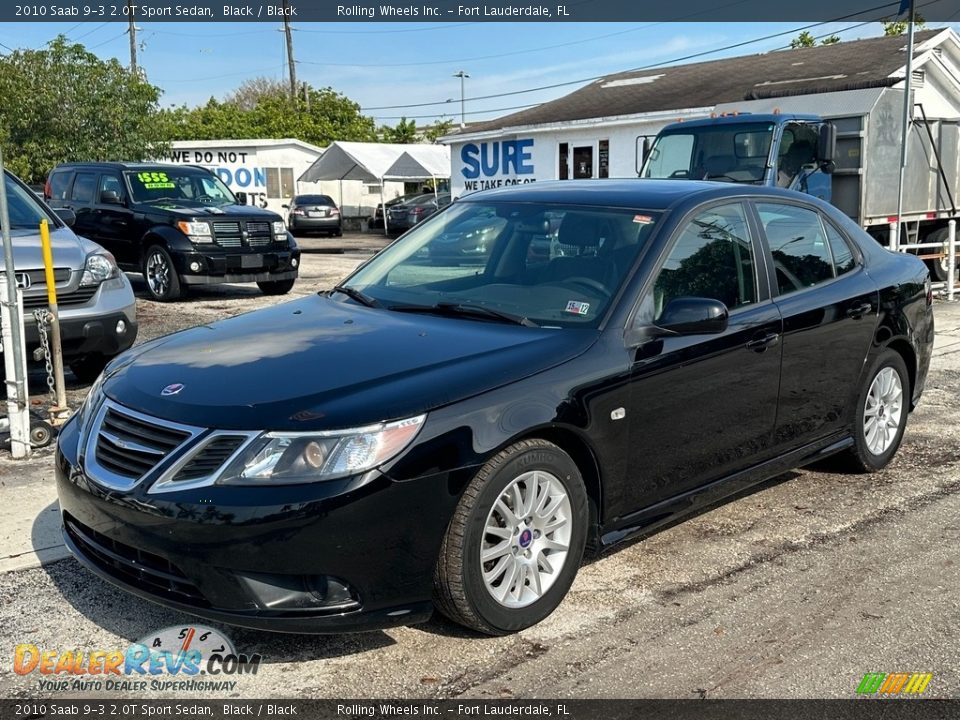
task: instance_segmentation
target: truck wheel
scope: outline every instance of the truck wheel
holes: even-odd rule
[[[485,634],[502,635],[519,631],[544,619],[561,603],[577,574],[585,545],[588,521],[588,499],[578,467],[569,456],[554,444],[538,438],[515,443],[498,454],[483,466],[464,491],[446,531],[434,577],[434,600],[439,610],[451,620]]]
[[[162,302],[168,302],[178,299],[182,294],[180,280],[171,257],[165,249],[157,244],[149,248],[144,258],[143,273],[149,293],[153,299]]]
[[[257,282],[258,287],[266,295],[283,295],[289,293],[295,284],[295,279],[287,279],[289,280],[269,281]]]
[[[948,247],[947,243],[948,239],[948,228],[940,228],[926,236],[923,242],[936,243],[942,243],[943,247],[942,252],[944,253],[943,257],[933,260],[925,261],[930,271],[931,279],[936,282],[942,282],[948,280],[948,260],[947,253]]]
[[[69,368],[80,382],[87,384],[94,382],[101,373],[111,358],[99,353],[92,353],[69,362]]]

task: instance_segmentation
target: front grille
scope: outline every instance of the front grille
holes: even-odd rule
[[[85,557],[107,573],[121,581],[168,599],[201,607],[209,607],[209,603],[197,587],[189,581],[181,570],[165,558],[122,543],[100,533],[81,523],[68,514],[64,513],[64,525],[67,533],[77,548]]]
[[[216,472],[239,447],[246,440],[246,436],[235,436],[231,435],[217,437],[208,443],[187,462],[184,466],[173,478],[174,482],[193,480],[210,476]]]
[[[122,477],[136,479],[147,473],[190,436],[189,432],[146,421],[125,413],[113,407],[108,407],[105,412],[100,426],[97,430],[96,460],[105,469]]]
[[[93,298],[97,291],[99,286],[83,286],[72,292],[66,293],[58,293],[57,298],[58,307],[74,306],[87,303]],[[44,308],[48,307],[48,299],[45,294],[27,297],[24,297],[23,304],[25,310],[30,310]]]
[[[17,273],[17,275],[24,274],[30,278],[31,287],[35,287],[39,286],[46,287],[46,279],[45,270],[40,269],[26,271],[23,273]],[[54,268],[54,275],[55,283],[60,284],[67,282],[70,277],[72,271],[68,268]]]
[[[256,247],[262,247],[271,244],[273,240],[271,223],[262,221],[252,221],[244,224],[239,222],[213,222],[213,229],[216,241],[219,246],[227,248]]]

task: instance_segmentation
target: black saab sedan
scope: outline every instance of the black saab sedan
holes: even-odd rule
[[[787,470],[832,455],[855,471],[875,471],[890,463],[925,384],[934,334],[928,270],[915,256],[888,253],[839,211],[812,198],[787,191],[683,181],[614,180],[533,184],[470,195],[417,227],[369,261],[334,290],[147,342],[113,361],[58,439],[57,477],[66,543],[87,568],[134,594],[211,620],[279,631],[332,632],[422,622],[436,608],[457,622],[491,635],[518,631],[547,617],[568,593],[583,555],[645,532]],[[481,262],[436,264],[430,243],[482,222],[492,227]],[[531,246],[564,248],[563,254],[532,252]]]

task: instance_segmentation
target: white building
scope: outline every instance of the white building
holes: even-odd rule
[[[641,71],[629,71],[601,78],[562,98],[491,121],[473,123],[441,140],[451,145],[451,191],[455,197],[486,188],[537,181],[579,178],[638,178],[644,137],[652,137],[667,124],[732,111],[771,112],[789,106],[791,112],[818,112],[813,108],[804,110],[803,97],[831,95],[838,116],[843,114],[844,94],[871,88],[904,88],[907,37],[876,38]],[[960,39],[951,29],[917,32],[914,67],[915,103],[922,104],[929,118],[952,118],[960,115]]]
[[[288,139],[259,139],[176,141],[172,143],[171,157],[165,159],[166,162],[204,166],[214,171],[231,190],[246,192],[249,203],[286,215],[283,205],[288,204],[294,195],[315,193],[328,195],[336,201],[346,219],[370,217],[380,198],[380,184],[349,180],[339,181],[303,182],[298,180],[324,152],[322,148],[300,140]],[[403,182],[387,182],[384,188],[386,198],[393,198],[403,193]]]

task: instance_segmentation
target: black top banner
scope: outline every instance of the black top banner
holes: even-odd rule
[[[0,8],[0,21],[128,22],[131,18],[144,22],[210,21],[267,22],[289,19],[300,22],[633,22],[867,21],[906,17],[912,3],[916,12],[927,22],[960,20],[960,0],[806,0],[801,3],[776,2],[771,0],[607,0],[346,0],[273,0],[266,2],[259,0],[56,0],[25,2],[5,0]]]

